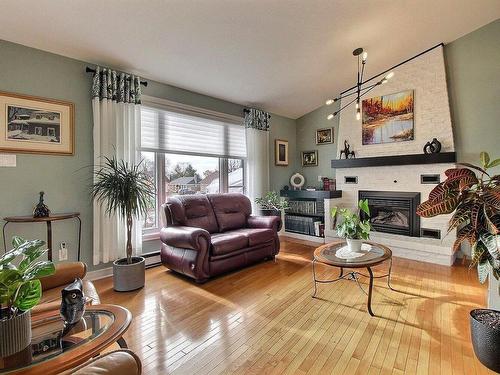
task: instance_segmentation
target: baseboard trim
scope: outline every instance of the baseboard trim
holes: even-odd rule
[[[113,268],[111,267],[101,269],[87,272],[85,279],[87,279],[93,281],[109,277],[112,277],[113,273]],[[151,266],[156,266],[161,264],[161,262],[160,255],[157,255],[146,258],[146,267]]]

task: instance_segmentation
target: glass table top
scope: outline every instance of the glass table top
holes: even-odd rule
[[[114,316],[111,312],[94,310],[85,312],[81,320],[62,338],[61,334],[64,324],[62,319],[59,315],[53,316],[39,320],[32,320],[32,340],[30,345],[23,351],[7,358],[0,358],[0,373],[4,373],[19,368],[39,364],[63,353],[69,351],[102,335],[111,325],[114,321]]]
[[[320,247],[315,251],[314,256],[317,261],[338,266],[365,267],[382,261],[391,257],[392,254],[390,250],[384,246],[370,242],[366,242],[371,245],[370,251],[368,251],[361,256],[349,259],[340,258],[336,256],[337,250],[338,250],[347,244],[344,242],[335,242]]]

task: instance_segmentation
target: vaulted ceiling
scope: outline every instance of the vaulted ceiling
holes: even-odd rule
[[[355,47],[363,47],[368,53],[367,77],[440,42],[450,42],[500,17],[500,0],[208,0],[72,0],[2,0],[0,15],[0,38],[85,61],[109,66],[139,74],[144,77],[237,103],[256,106],[294,119],[322,105],[325,99],[352,85],[355,80],[356,67],[352,52]]]

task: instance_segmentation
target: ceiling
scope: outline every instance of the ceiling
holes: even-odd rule
[[[361,46],[369,53],[366,75],[370,76],[440,42],[450,42],[500,17],[500,0],[196,0],[2,0],[0,16],[0,38],[96,64],[100,64],[135,73],[147,78],[244,105],[255,106],[294,119],[322,105],[325,99],[354,84],[356,71],[352,50]]]

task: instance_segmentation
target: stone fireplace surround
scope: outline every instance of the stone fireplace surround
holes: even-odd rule
[[[425,143],[435,137],[442,143],[442,152],[455,152],[447,89],[443,51],[440,47],[395,69],[395,76],[386,84],[375,88],[366,98],[413,89],[415,101],[414,116],[415,140],[387,144],[361,145],[361,123],[355,119],[355,109],[353,104],[341,112],[338,135],[338,144],[343,144],[344,139],[348,141],[355,152],[357,158],[417,154],[422,154]],[[439,175],[442,182],[445,178],[444,171],[455,166],[454,162],[434,164],[400,165],[373,167],[341,168],[335,169],[337,189],[342,191],[342,198],[325,200],[325,212],[329,212],[331,207],[336,206],[353,208],[357,206],[359,190],[378,191],[411,192],[420,193],[422,201],[426,200],[430,192],[435,185],[422,183],[421,175]],[[444,265],[452,265],[456,256],[451,249],[456,236],[455,231],[447,235],[447,225],[451,214],[430,218],[421,218],[419,227],[440,231],[441,239],[417,237],[386,233],[372,232],[371,239],[389,246],[396,256]],[[334,240],[336,236],[331,218],[325,214],[325,242]],[[346,177],[356,177],[357,183],[346,183]]]

